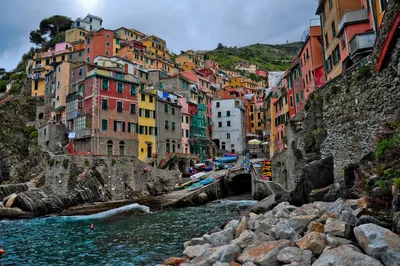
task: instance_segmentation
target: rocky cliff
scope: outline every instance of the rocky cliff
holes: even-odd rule
[[[309,96],[304,110],[291,119],[287,128],[287,139],[288,149],[272,158],[274,179],[286,184],[288,189],[294,189],[297,184],[306,179],[313,190],[310,200],[320,200],[333,201],[340,197],[349,198],[366,197],[369,203],[378,209],[389,208],[397,194],[392,192],[392,186],[395,191],[400,185],[400,140],[400,39],[394,36],[384,67],[378,72],[377,63],[384,46],[388,39],[389,32],[400,11],[400,4],[394,1],[390,5],[375,45],[375,50],[371,55],[349,69]],[[395,206],[394,213],[400,209]]]

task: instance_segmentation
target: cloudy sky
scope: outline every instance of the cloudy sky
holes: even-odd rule
[[[147,34],[154,34],[166,40],[168,48],[176,53],[182,50],[192,49],[197,50],[208,50],[216,48],[219,42],[229,46],[243,46],[255,43],[275,44],[300,40],[302,34],[310,24],[310,19],[316,18],[314,14],[317,6],[317,0],[173,0],[33,0],[0,0],[0,35],[3,39],[0,43],[0,66],[10,70],[14,68],[24,52],[34,45],[29,42],[29,35],[30,31],[38,28],[41,20],[56,14],[69,16],[74,20],[78,17],[83,17],[88,13],[103,17],[103,27],[110,29],[115,29],[122,26],[137,29]]]

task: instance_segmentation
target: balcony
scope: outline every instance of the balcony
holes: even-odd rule
[[[98,75],[124,81],[128,81],[132,82],[139,83],[136,77],[132,76],[133,75],[124,74],[116,72],[109,71],[101,69],[94,70],[90,71],[87,73],[87,76]]]
[[[82,128],[84,129],[80,129],[76,131],[76,139],[88,138],[91,137],[92,133],[92,129],[88,128]]]
[[[37,64],[31,69],[35,71],[36,70],[38,70],[45,69],[44,65],[41,64]]]
[[[350,41],[350,51],[351,57],[355,57],[357,54],[371,51],[375,41],[375,33],[373,32],[369,32],[367,33],[363,33],[355,35]]]
[[[367,9],[359,9],[361,10],[348,11],[344,14],[340,22],[338,27],[339,31],[338,30],[339,33],[343,30],[346,25],[351,24],[356,24],[369,21]]]

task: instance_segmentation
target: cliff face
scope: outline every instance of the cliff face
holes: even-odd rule
[[[274,178],[286,184],[288,189],[294,189],[299,182],[305,179],[312,185],[314,199],[333,201],[339,197],[352,198],[359,196],[378,197],[387,195],[390,186],[395,183],[398,170],[393,162],[397,162],[399,158],[400,108],[400,38],[394,39],[391,52],[384,67],[380,72],[376,71],[377,60],[388,35],[390,29],[400,10],[400,3],[392,2],[385,17],[385,21],[377,40],[373,54],[325,85],[310,96],[304,110],[291,119],[287,128],[288,149],[273,158],[273,170]],[[367,186],[363,185],[373,178],[377,180]],[[390,203],[390,196],[385,203]]]

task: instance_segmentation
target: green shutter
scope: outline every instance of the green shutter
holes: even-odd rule
[[[168,105],[167,104],[163,105],[165,106],[165,113],[168,113]]]
[[[135,85],[131,85],[130,92],[131,95],[136,95],[136,86]]]
[[[104,119],[102,121],[102,130],[107,131],[108,129],[108,120]]]

